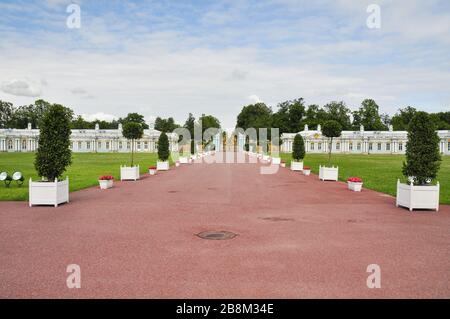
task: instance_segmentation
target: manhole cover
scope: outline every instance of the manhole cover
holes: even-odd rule
[[[278,222],[279,221],[293,221],[295,220],[291,218],[275,217],[267,217],[265,218],[260,218],[263,220]]]
[[[231,232],[225,231],[207,231],[197,234],[197,235],[199,238],[211,240],[225,240],[232,239],[238,235],[236,234]]]

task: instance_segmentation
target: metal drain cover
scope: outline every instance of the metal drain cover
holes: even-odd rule
[[[234,233],[226,231],[206,231],[198,234],[196,235],[200,238],[210,240],[225,240],[232,239],[238,235]]]

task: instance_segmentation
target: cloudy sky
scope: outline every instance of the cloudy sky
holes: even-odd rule
[[[73,0],[0,0],[0,98],[18,105],[31,103],[40,98],[70,106],[79,114],[110,119],[136,110],[149,118],[156,116],[173,116],[177,122],[184,122],[189,111],[198,116],[204,113],[216,115],[225,127],[233,127],[241,106],[257,101],[263,101],[272,106],[281,101],[302,97],[310,104],[323,104],[332,100],[344,100],[351,109],[356,109],[364,98],[374,98],[385,112],[392,114],[400,107],[411,105],[429,111],[450,110],[450,0],[393,0],[389,1],[339,0],[197,1],[177,0],[157,1]],[[81,29],[67,28],[67,5],[77,2],[81,9]],[[374,3],[381,7],[381,28],[373,29],[367,27],[367,6]]]

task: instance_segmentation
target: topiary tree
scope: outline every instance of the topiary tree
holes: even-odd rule
[[[159,135],[158,146],[158,158],[162,161],[167,161],[170,155],[169,148],[169,142],[168,137],[166,133],[162,132],[160,136]]]
[[[439,138],[435,130],[435,127],[429,115],[425,112],[417,112],[409,124],[408,129],[408,140],[406,144],[406,160],[403,164],[402,172],[405,177],[412,177],[414,185],[423,185],[429,183],[436,178],[440,166],[441,156],[439,152]]]
[[[40,128],[39,143],[34,164],[36,170],[39,175],[48,181],[53,181],[64,173],[66,169],[71,163],[70,137],[71,133],[70,125],[72,118],[72,112],[67,108],[57,104],[54,104],[49,106],[43,115],[39,124]]]
[[[331,163],[331,155],[333,138],[336,138],[340,136],[342,132],[342,125],[338,122],[334,120],[329,120],[324,123],[322,130],[323,135],[329,138],[330,139],[329,148],[328,164],[330,167]]]
[[[292,156],[295,161],[299,161],[303,159],[305,156],[305,147],[303,139],[301,135],[297,133],[294,139],[293,146]]]
[[[144,130],[143,126],[139,123],[135,122],[128,122],[123,125],[122,132],[123,136],[129,140],[131,140],[132,145],[131,160],[131,166],[135,165],[134,164],[134,145],[135,140],[140,139],[142,138]]]

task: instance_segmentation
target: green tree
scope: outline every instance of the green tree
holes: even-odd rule
[[[408,130],[409,123],[416,114],[417,113],[417,109],[413,107],[409,106],[405,108],[401,109],[392,117],[391,122],[392,125],[394,130]]]
[[[173,132],[175,129],[179,127],[179,125],[175,124],[174,119],[171,117],[164,119],[160,117],[157,117],[155,120],[155,129],[162,132],[169,133]]]
[[[300,134],[296,134],[294,138],[293,147],[292,156],[295,161],[299,161],[303,159],[305,156],[305,147],[303,139],[301,135]]]
[[[379,113],[379,107],[373,99],[365,99],[361,104],[361,106],[358,111],[353,111],[353,129],[358,130],[361,124],[364,126],[365,130],[372,131],[376,131],[387,130],[387,126],[383,122],[381,117]]]
[[[303,120],[305,116],[305,107],[303,98],[298,98],[300,99],[291,100],[283,102],[278,104],[278,111],[273,114],[273,120],[272,127],[280,128],[279,129],[280,134],[294,132],[298,132],[302,130],[304,124]]]
[[[205,146],[213,141],[213,137],[212,137],[208,140],[205,139],[205,131],[212,128],[216,129],[220,129],[221,125],[220,126],[220,121],[215,117],[211,115],[205,115],[203,114],[199,119],[200,124],[201,122],[202,134],[202,144]]]
[[[326,113],[326,116],[325,116],[327,120],[332,120],[336,121],[340,124],[343,129],[351,129],[351,123],[350,116],[351,112],[349,108],[347,108],[346,104],[342,101],[336,102],[338,101],[333,101],[323,106],[323,108]]]
[[[259,128],[268,128],[267,137],[270,141],[271,138],[270,133],[270,128],[272,128],[272,110],[263,103],[257,103],[249,105],[243,107],[237,118],[237,123],[236,128],[241,128],[245,131],[249,128],[256,128],[258,143],[260,139],[259,136]]]
[[[309,129],[317,129],[318,124],[324,123],[324,122],[328,120],[328,115],[325,110],[324,110],[317,105],[313,104],[314,105],[309,105],[306,112],[306,116],[304,121],[305,122],[303,123],[308,125]]]
[[[149,127],[146,123],[143,115],[136,113],[129,113],[125,118],[121,118],[117,121],[120,123],[123,125],[124,125],[127,123],[139,123],[142,127],[144,129],[148,129]]]
[[[11,128],[13,123],[12,123],[15,110],[15,109],[12,103],[0,100],[0,128]]]
[[[159,137],[158,144],[158,158],[162,161],[167,161],[170,155],[169,148],[169,142],[168,137],[166,133],[162,132]]]
[[[408,140],[406,144],[406,162],[404,162],[402,172],[405,177],[413,177],[415,185],[423,185],[435,179],[440,166],[441,157],[439,151],[439,138],[435,130],[435,127],[429,115],[425,112],[417,112],[408,125]]]
[[[333,138],[336,138],[340,136],[342,132],[342,127],[340,123],[334,120],[330,120],[325,122],[322,128],[322,132],[324,136],[328,137],[330,139],[329,148],[329,154],[328,158],[329,162],[329,167],[331,164],[331,155]]]
[[[134,148],[135,140],[140,139],[142,138],[144,129],[142,125],[142,124],[134,122],[126,122],[123,126],[122,132],[123,136],[129,140],[131,140],[132,147],[131,162],[131,166],[135,165],[134,164]]]
[[[39,144],[34,163],[37,173],[48,181],[53,181],[61,176],[65,171],[67,166],[71,165],[70,135],[71,135],[70,125],[72,113],[69,109],[57,104],[53,104],[47,108],[40,121],[40,129]]]

